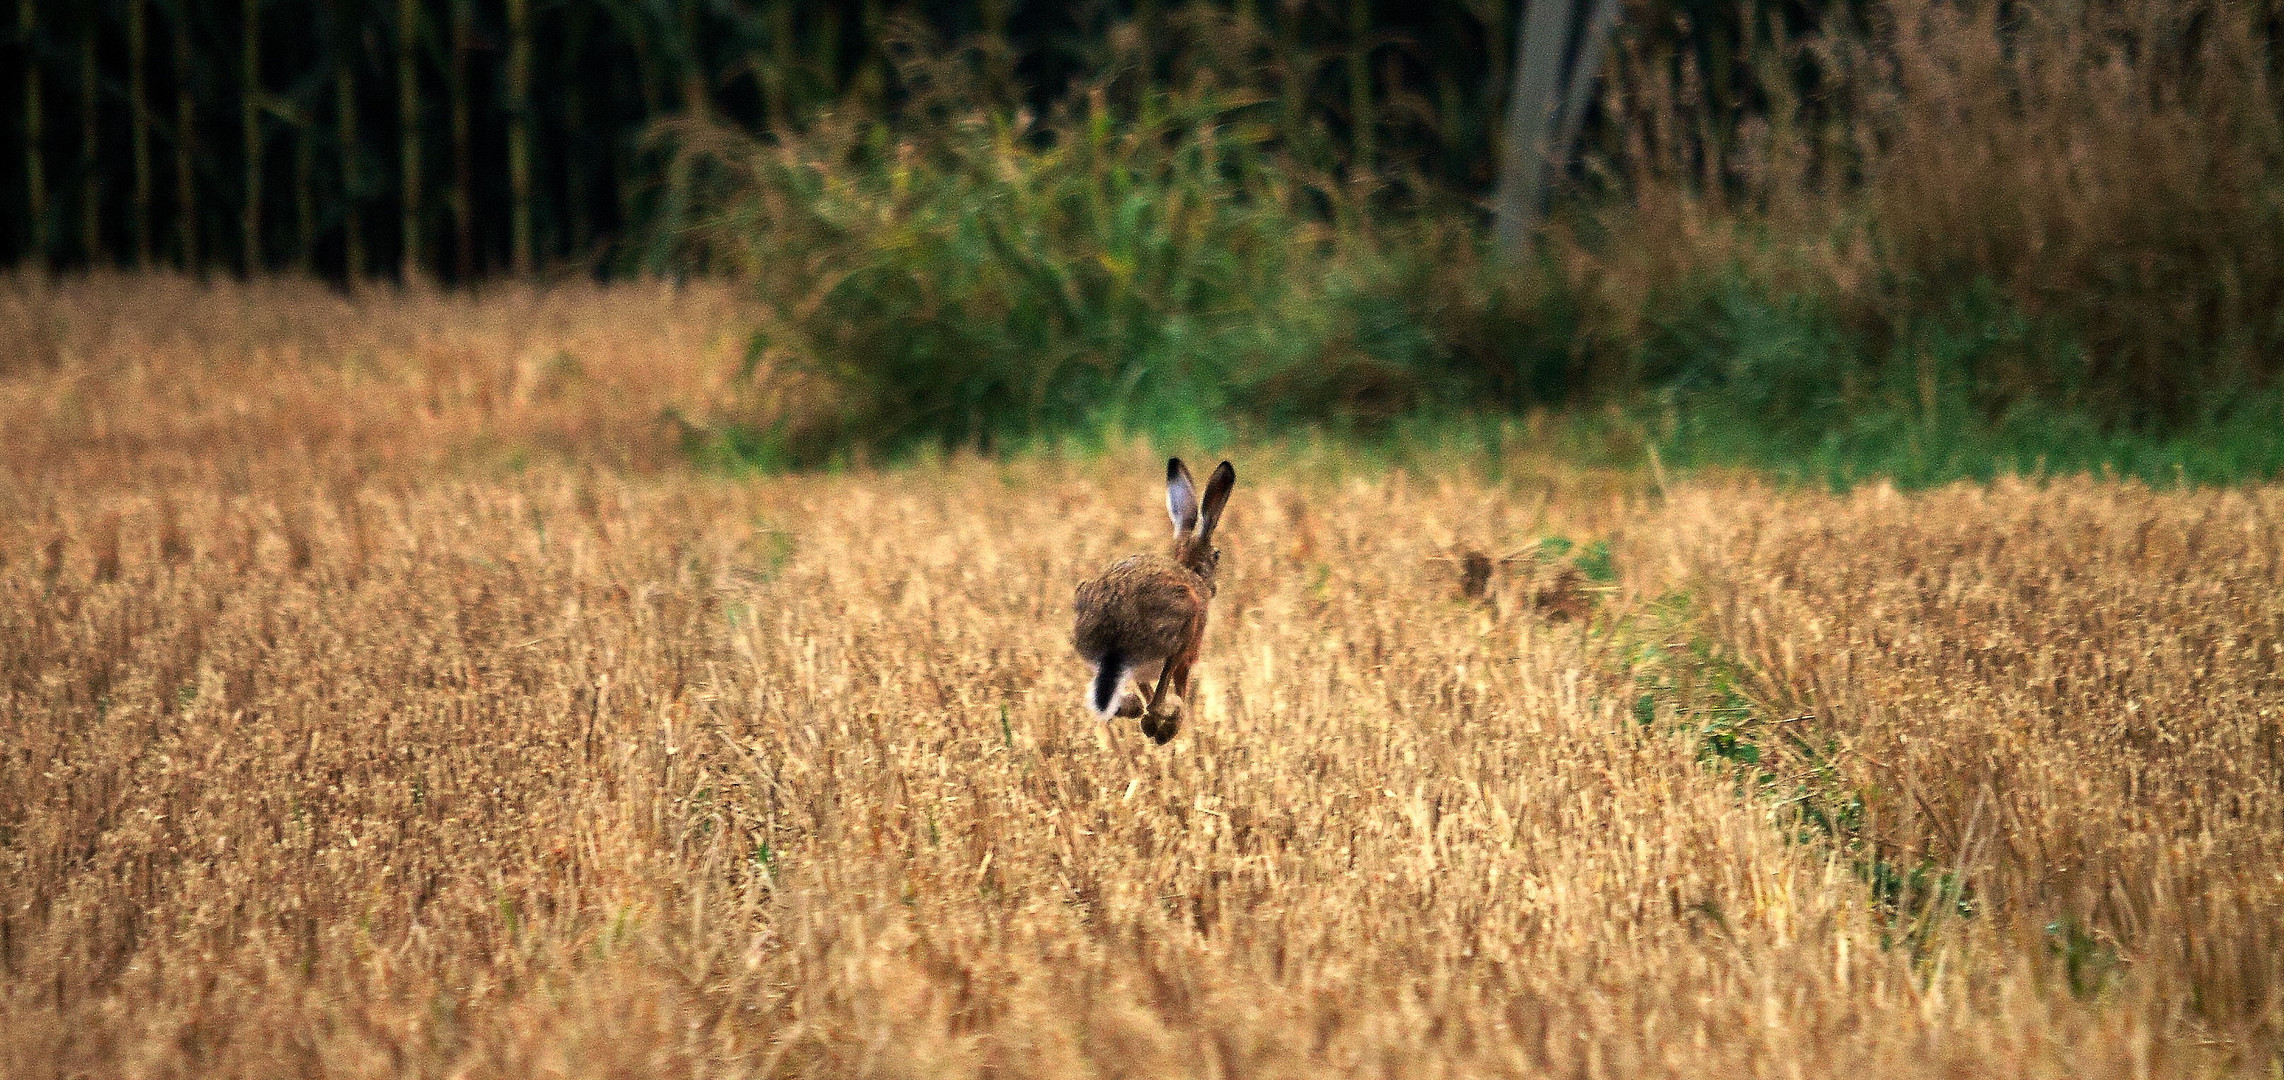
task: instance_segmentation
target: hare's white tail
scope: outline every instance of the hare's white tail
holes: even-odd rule
[[[1118,704],[1121,689],[1135,668],[1116,651],[1105,653],[1098,665],[1090,687],[1089,706],[1105,721],[1111,720]]]

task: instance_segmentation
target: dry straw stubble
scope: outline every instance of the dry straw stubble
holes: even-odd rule
[[[80,439],[88,422],[56,407],[8,470],[0,548],[0,988],[7,1075],[1324,1075],[2184,1075],[2225,1067],[2246,1035],[2179,1009],[2179,983],[2139,980],[2082,1002],[1992,919],[1944,927],[1931,954],[1882,948],[1884,924],[1845,858],[1792,842],[1686,739],[1640,727],[1603,618],[1552,623],[1529,606],[1461,597],[1446,557],[1547,531],[1611,537],[1625,579],[1612,610],[1727,565],[1705,537],[1780,536],[1788,506],[1870,522],[1904,520],[1929,503],[1868,495],[1837,503],[1746,489],[1652,505],[1473,482],[1253,470],[1224,527],[1224,582],[1185,733],[1164,751],[1087,716],[1066,632],[1071,584],[1115,555],[1160,539],[1142,455],[747,481],[552,462],[504,475],[427,443],[375,464],[217,436],[199,451],[240,471],[158,461],[143,445]],[[71,356],[10,384],[12,410],[102,380]],[[615,311],[700,333],[671,296],[609,293]],[[432,429],[482,444],[500,424],[460,397]],[[291,381],[240,379],[221,361],[205,387],[272,405]],[[1996,529],[2029,530],[2025,514],[1946,495]],[[2170,514],[2245,496],[2139,496]],[[2253,632],[2223,607],[2192,633]],[[411,360],[383,361],[383,386],[419,379]],[[497,339],[518,350],[565,331],[537,327]],[[246,340],[296,333],[288,311]],[[417,317],[486,320],[476,305]],[[67,339],[92,328],[49,307]],[[107,332],[159,334],[125,314]]]
[[[1879,490],[1844,502],[1796,498],[1783,515],[1697,512],[1681,547],[1703,578],[1720,636],[1762,673],[1769,690],[1847,741],[1854,789],[1867,794],[1870,839],[1901,862],[1964,867],[1981,904],[2021,950],[2055,950],[2079,993],[2101,992],[2118,979],[2173,1000],[2272,1056],[2284,1031],[2284,727],[2284,507],[2273,490],[2169,494],[2076,479],[2039,488],[2016,482],[1907,498]]]

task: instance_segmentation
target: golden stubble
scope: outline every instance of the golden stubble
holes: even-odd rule
[[[1963,868],[1982,905],[2029,950],[2078,943],[2082,985],[2125,977],[2273,1050],[2284,1033],[2284,641],[2284,498],[2273,488],[2179,494],[2076,478],[2041,486],[2012,481],[1909,497],[1878,489],[1844,499],[1797,497],[1736,512],[1693,506],[1675,546],[1697,576],[1715,634],[1758,673],[1778,712],[1814,712],[1809,729],[1842,739],[1852,788],[1866,795],[1867,837],[1901,863]]]
[[[2121,693],[2182,725],[2224,728],[2262,714],[2255,678],[2265,607],[2232,605],[2272,562],[2241,524],[2274,510],[2267,492],[2161,495],[2087,483],[1931,494],[1785,495],[1749,485],[1683,486],[1660,502],[1551,474],[1503,482],[1261,466],[1239,485],[1191,721],[1168,749],[1081,706],[1084,668],[1070,655],[1070,589],[1127,551],[1163,541],[1156,463],[1146,453],[730,480],[613,457],[617,442],[566,437],[518,471],[467,448],[523,445],[480,395],[441,398],[431,428],[338,393],[337,411],[298,418],[303,439],[224,424],[194,450],[89,434],[130,411],[101,408],[176,378],[251,415],[293,417],[301,367],[243,353],[310,333],[301,296],[217,285],[165,316],[143,300],[187,285],[114,280],[23,302],[67,341],[156,338],[173,320],[237,333],[201,371],[109,376],[97,353],[6,376],[10,463],[0,490],[0,1075],[269,1076],[2194,1075],[2266,1068],[2274,1001],[2232,1013],[2188,1004],[2200,987],[2235,987],[2139,943],[2124,974],[2076,998],[2026,930],[2088,895],[2077,883],[2143,874],[2135,839],[2185,827],[2108,781],[2118,759],[2069,736]],[[1983,855],[1991,913],[1940,927],[1921,948],[1883,947],[1892,934],[1845,852],[1790,840],[1690,739],[1634,722],[1619,619],[1676,588],[1704,597],[1705,626],[1847,730],[1856,753],[1893,756],[1880,732],[1944,720],[1955,770],[1924,754],[1912,790],[1936,809],[1890,841],[1938,851],[1942,808],[1971,802],[2005,715],[1960,724],[1978,702],[2019,700],[2030,669],[1970,664],[1998,626],[2045,634],[2052,663],[2097,667],[2157,632],[2110,622],[2064,633],[2046,612],[2103,610],[2115,588],[2173,598],[2166,626],[2210,648],[2239,691],[2191,710],[2138,684],[2082,684],[2035,760],[2084,784],[2021,784],[2015,843],[2081,853],[2075,877],[2036,880]],[[1541,533],[1610,539],[1623,575],[1594,618],[1555,620],[1506,576],[1465,597],[1454,556],[1513,551]],[[527,320],[484,341],[547,350],[578,334],[707,338],[732,319],[670,290],[570,290],[503,302],[613,314],[565,331]],[[2233,907],[2170,905],[2113,934],[2219,941],[2275,916],[2254,863],[2278,827],[2249,809],[2198,880],[2234,882]],[[2034,596],[1902,574],[1903,552],[1985,582],[2053,562],[2038,536],[2094,521],[2152,542]],[[485,301],[359,299],[373,326],[473,335],[505,318]],[[596,360],[547,416],[639,417],[643,379]],[[1900,621],[1925,645],[1809,649],[1836,628]],[[703,395],[706,358],[651,381],[648,402]],[[377,386],[437,386],[414,350],[380,362]],[[190,405],[145,395],[138,424],[181,431]],[[1928,611],[1952,590],[1983,605],[1972,619]],[[478,349],[466,363],[494,373],[508,362]]]

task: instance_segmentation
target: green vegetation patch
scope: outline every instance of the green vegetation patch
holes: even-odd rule
[[[1701,760],[1733,778],[1739,796],[1769,805],[1776,824],[1793,843],[1816,845],[1837,852],[1864,883],[1872,903],[1885,919],[1884,943],[1920,951],[1946,918],[1973,918],[1978,907],[1972,886],[1958,870],[1926,857],[1905,863],[1873,841],[1866,827],[1866,799],[1845,765],[1845,751],[1837,736],[1819,731],[1814,714],[1786,715],[1769,702],[1750,672],[1694,626],[1690,597],[1678,591],[1652,601],[1638,614],[1605,623],[1638,691],[1631,714],[1640,727],[1679,734],[1693,743]]]

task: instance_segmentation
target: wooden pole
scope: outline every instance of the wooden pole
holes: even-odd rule
[[[506,85],[509,113],[508,150],[511,205],[511,262],[514,275],[527,277],[533,270],[533,228],[531,184],[530,75],[532,52],[528,0],[506,0],[509,42]]]
[[[587,256],[592,234],[590,215],[592,198],[589,155],[575,152],[562,154],[567,215],[564,222],[566,253],[576,260]],[[562,120],[567,146],[588,136],[584,97],[580,92],[579,76],[586,20],[579,11],[566,13],[561,61],[562,81]],[[606,148],[605,153],[615,155],[615,149]]]
[[[132,228],[135,246],[135,266],[139,269],[148,268],[153,260],[154,239],[152,234],[153,166],[150,150],[150,113],[147,92],[148,30],[145,0],[128,0],[129,91],[134,183]]]
[[[1578,135],[1609,36],[1620,13],[1615,0],[1529,0],[1523,31],[1516,42],[1512,88],[1501,137],[1501,161],[1494,199],[1494,242],[1500,258],[1518,261],[1534,246],[1549,187]],[[1586,19],[1579,51],[1564,71],[1569,32],[1581,14]]]
[[[360,205],[362,190],[355,79],[358,40],[355,9],[348,0],[334,0],[336,30],[341,36],[341,44],[335,55],[335,116],[340,162],[344,255],[344,279],[353,287],[368,270],[362,235]]]
[[[81,246],[87,265],[93,267],[102,261],[104,254],[101,236],[100,92],[97,64],[97,13],[91,10],[84,13],[79,63],[80,87],[81,196],[80,201]]]
[[[196,116],[190,31],[192,0],[180,0],[173,29],[173,55],[176,83],[176,130],[175,135],[177,230],[182,269],[194,273],[202,270],[196,196],[195,156],[196,150]]]
[[[402,283],[411,284],[420,272],[419,221],[421,210],[421,171],[416,53],[419,28],[418,0],[398,0],[397,67],[400,151],[401,254],[399,276]]]
[[[1593,88],[1608,47],[1608,41],[1619,14],[1618,0],[1585,0],[1591,6],[1579,53],[1575,59],[1560,118],[1560,129],[1556,137],[1555,149],[1558,154],[1569,155],[1575,146],[1590,103]]]
[[[262,209],[263,153],[262,122],[263,102],[260,78],[260,0],[242,0],[241,113],[244,176],[241,212],[241,262],[243,271],[248,277],[260,272],[264,265],[262,249]]]
[[[44,139],[44,116],[37,50],[37,24],[34,0],[18,0],[18,31],[26,60],[23,73],[24,91],[25,168],[27,187],[27,207],[29,222],[29,253],[36,258],[48,255],[47,217],[48,209],[42,146]]]
[[[1561,93],[1559,78],[1573,12],[1572,0],[1529,0],[1524,16],[1525,26],[1515,43],[1513,81],[1501,136],[1501,160],[1494,200],[1495,249],[1502,258],[1519,261],[1532,247],[1540,220],[1554,124]]]
[[[315,167],[316,146],[314,133],[315,116],[296,109],[294,175],[296,211],[296,244],[295,267],[300,274],[310,274],[314,269],[317,226],[316,222]]]
[[[472,46],[473,0],[452,0],[450,32],[451,57],[448,73],[448,108],[453,151],[453,186],[447,200],[453,224],[455,280],[464,284],[473,280],[476,268],[473,219],[473,185],[470,98],[468,84],[468,68]]]

